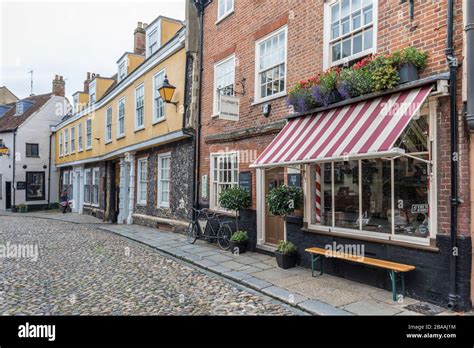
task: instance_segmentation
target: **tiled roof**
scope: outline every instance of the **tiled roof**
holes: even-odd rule
[[[29,101],[34,104],[29,108],[21,115],[15,116],[16,110],[15,103],[7,104],[7,106],[11,106],[10,110],[5,113],[0,119],[0,132],[6,132],[15,130],[19,126],[24,122],[44,105],[48,102],[53,95],[52,93],[46,94],[33,96],[23,99]]]

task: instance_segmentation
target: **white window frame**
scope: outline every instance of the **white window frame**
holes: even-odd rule
[[[70,153],[73,154],[76,152],[76,127],[74,126],[72,126],[70,130]]]
[[[148,178],[148,159],[149,158],[145,157],[137,160],[137,204],[141,205],[145,205],[147,204],[147,200]],[[141,168],[144,163],[144,172],[145,178],[143,181],[142,176]],[[141,195],[143,188],[145,192],[145,198],[141,197]]]
[[[171,152],[167,153],[159,154],[158,157],[158,169],[157,182],[158,188],[157,193],[158,195],[157,200],[157,204],[159,208],[169,208],[170,206],[170,202],[166,202],[162,201],[161,197],[162,195],[162,182],[164,181],[168,181],[169,185],[169,189],[168,193],[169,195],[169,201],[171,197]],[[169,178],[165,180],[162,177],[161,170],[162,172],[162,159],[164,159],[165,158],[169,158],[169,169],[168,167],[169,173]]]
[[[230,185],[234,187],[239,185],[239,152],[234,150],[233,152],[221,153],[210,153],[210,175],[209,202],[211,210],[226,212],[228,213],[228,211],[221,207],[219,205],[217,201],[215,201],[215,194],[219,195],[222,190],[219,187],[223,185]],[[215,177],[214,173],[217,169],[217,176],[219,176],[219,168],[216,169],[214,166],[215,159],[216,157],[218,162],[223,158],[233,158],[235,155],[235,168],[231,168],[231,172],[236,171],[237,173],[236,177],[231,182],[227,183],[220,182],[218,177]],[[217,187],[217,193],[216,191],[215,184]]]
[[[289,26],[285,25],[260,39],[256,41],[255,46],[255,81],[254,104],[276,99],[281,97],[286,96],[287,92],[288,76],[288,27]],[[284,89],[278,93],[262,98],[261,94],[260,73],[276,67],[282,64],[282,61],[272,67],[268,67],[263,70],[260,69],[260,45],[264,42],[272,38],[281,34],[283,32],[285,32],[285,48],[284,65],[285,63],[284,76],[285,81],[284,85]]]
[[[125,97],[121,97],[123,98],[120,98],[117,104],[117,139],[121,138],[125,136],[125,126],[126,106],[126,102]],[[121,134],[120,130],[120,127],[121,119],[123,119],[123,131]],[[120,108],[121,103],[123,103],[123,117],[121,117]]]
[[[96,167],[92,169],[92,176],[91,195],[92,195],[91,204],[93,206],[99,206],[100,198],[99,198],[100,178],[100,167]],[[95,183],[97,179],[97,184],[95,184]],[[96,189],[96,195],[94,192]],[[94,201],[96,197],[97,201]]]
[[[89,117],[86,121],[86,150],[91,150],[92,148],[92,119],[90,118]],[[90,127],[90,132],[89,134],[89,129]],[[89,124],[89,127],[88,126]]]
[[[218,91],[218,87],[219,87],[217,82],[218,78],[217,73],[219,67],[231,61],[233,61],[233,73],[234,77],[233,82],[233,95],[235,95],[235,78],[236,58],[235,54],[233,54],[225,58],[214,64],[214,70],[213,93],[213,117],[219,116],[220,112],[219,107],[219,102],[220,94]]]
[[[63,149],[63,142],[64,144],[63,137],[63,132],[65,131],[60,131],[58,136],[59,140],[59,157],[63,157],[64,154]]]
[[[64,155],[69,155],[69,129],[65,129],[63,133],[64,137]]]
[[[84,151],[83,150],[83,123],[81,122],[79,123],[78,123],[77,127],[78,137],[77,135],[78,141],[78,152]]]
[[[231,8],[226,8],[227,4],[227,0],[218,0],[217,13],[217,20],[216,24],[217,24],[227,17],[231,15],[234,11],[234,0],[230,0],[232,1],[232,5]],[[222,15],[220,15],[221,9],[223,5],[224,7],[224,11]]]
[[[362,224],[362,211],[361,207],[362,199],[362,168],[360,159],[354,160],[358,162],[359,176],[359,189],[358,193],[359,197],[359,230],[335,226],[335,209],[334,168],[334,162],[321,162],[331,164],[332,186],[332,216],[333,218],[331,226],[326,226],[312,223],[312,210],[314,206],[314,199],[312,182],[310,165],[306,165],[305,171],[306,175],[305,186],[305,192],[311,192],[305,198],[304,220],[308,222],[308,229],[319,231],[330,232],[352,236],[368,237],[383,240],[390,240],[410,244],[430,246],[430,239],[435,239],[437,234],[437,196],[438,192],[437,181],[437,156],[436,133],[437,129],[436,124],[436,106],[434,103],[430,108],[429,120],[430,124],[429,139],[428,143],[429,151],[422,154],[431,154],[432,163],[431,168],[432,174],[430,180],[430,188],[428,192],[428,203],[430,207],[429,225],[430,227],[429,236],[422,238],[395,234],[394,227],[395,198],[394,193],[394,159],[390,159],[391,165],[391,176],[392,198],[391,206],[392,216],[392,227],[390,233],[377,232],[364,230]],[[378,156],[371,159],[383,159]],[[419,156],[421,154],[416,154],[408,153]]]
[[[148,56],[149,56],[155,53],[160,47],[159,29],[160,28],[156,27],[151,32],[147,34],[147,48]],[[155,33],[156,35],[156,42],[152,41],[151,37],[152,37]],[[153,48],[156,44],[156,48],[152,51],[152,46]]]
[[[83,200],[85,204],[90,205],[92,200],[91,198],[92,194],[92,185],[93,181],[92,174],[92,169],[90,168],[84,170],[84,191],[83,196],[84,194]],[[88,175],[90,175],[90,180],[91,178],[90,184],[88,184],[87,179]],[[89,195],[86,195],[86,187],[88,187],[89,191]]]
[[[112,134],[113,128],[112,130],[113,114],[113,110],[112,106],[110,106],[106,109],[105,122],[105,142],[106,144],[112,142]],[[109,117],[110,115],[110,119]]]
[[[119,82],[126,78],[127,74],[127,63],[128,59],[126,57],[124,60],[119,63],[118,70],[118,80]]]
[[[135,131],[137,131],[141,130],[145,128],[145,84],[143,83],[141,84],[135,88],[134,95],[134,111],[135,115],[134,120],[135,118]],[[142,96],[142,104],[141,106],[142,110],[142,124],[138,124],[138,110],[139,112],[138,103],[138,93],[141,89],[143,91]]]
[[[372,26],[373,34],[373,44],[371,49],[363,50],[363,51],[349,57],[343,58],[337,61],[332,62],[332,53],[330,47],[331,42],[341,40],[341,36],[335,40],[331,40],[331,7],[335,4],[343,0],[332,0],[324,3],[324,22],[323,45],[323,69],[328,69],[331,67],[343,64],[350,61],[359,59],[370,54],[374,54],[377,52],[378,22],[378,0],[374,0],[373,3],[372,15],[373,19],[372,24],[363,26],[346,34],[342,37],[350,37],[355,33],[362,31],[364,28]]]
[[[153,124],[155,124],[164,121],[166,118],[166,105],[162,99],[160,94],[159,93],[158,88],[161,87],[157,85],[157,81],[156,81],[159,76],[163,76],[163,80],[166,74],[166,70],[162,69],[153,76],[153,99],[152,103],[153,111]],[[158,109],[156,103],[161,101],[163,110],[163,115],[159,117],[158,113]]]
[[[89,103],[90,105],[95,104],[97,98],[96,97],[96,80],[95,80],[91,82],[90,81],[89,88]]]

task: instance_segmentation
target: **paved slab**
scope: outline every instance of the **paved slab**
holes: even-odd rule
[[[344,310],[342,310],[334,307],[326,303],[316,300],[309,300],[299,303],[299,307],[300,307],[316,315],[327,316],[343,316],[352,315],[354,314]]]
[[[344,306],[343,309],[358,315],[365,315],[363,316],[372,315],[378,315],[385,316],[390,315],[395,315],[402,312],[402,310],[396,309],[388,305],[378,302],[370,300],[362,300]]]
[[[262,289],[262,293],[263,292],[269,295],[277,298],[281,300],[295,305],[299,303],[307,300],[307,298],[303,296],[296,293],[290,291],[286,289],[274,286],[270,286],[272,287],[267,287]]]

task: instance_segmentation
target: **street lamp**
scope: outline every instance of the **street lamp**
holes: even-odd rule
[[[176,87],[170,84],[167,75],[165,75],[165,78],[162,85],[160,86],[159,91],[161,97],[164,102],[167,103],[173,104],[177,107],[178,106],[178,102],[174,102],[172,101],[176,88]]]

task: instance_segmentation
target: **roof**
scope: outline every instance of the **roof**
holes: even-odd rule
[[[21,115],[15,117],[16,110],[15,103],[11,103],[6,105],[11,107],[10,110],[5,113],[4,116],[0,117],[0,132],[6,132],[13,131],[22,124],[32,115],[37,111],[50,100],[53,95],[52,93],[48,93],[50,94],[37,95],[22,99],[33,103],[33,105],[29,108]]]
[[[14,102],[18,100],[18,96],[17,98],[6,86],[1,86],[0,89],[0,104],[5,104]]]

